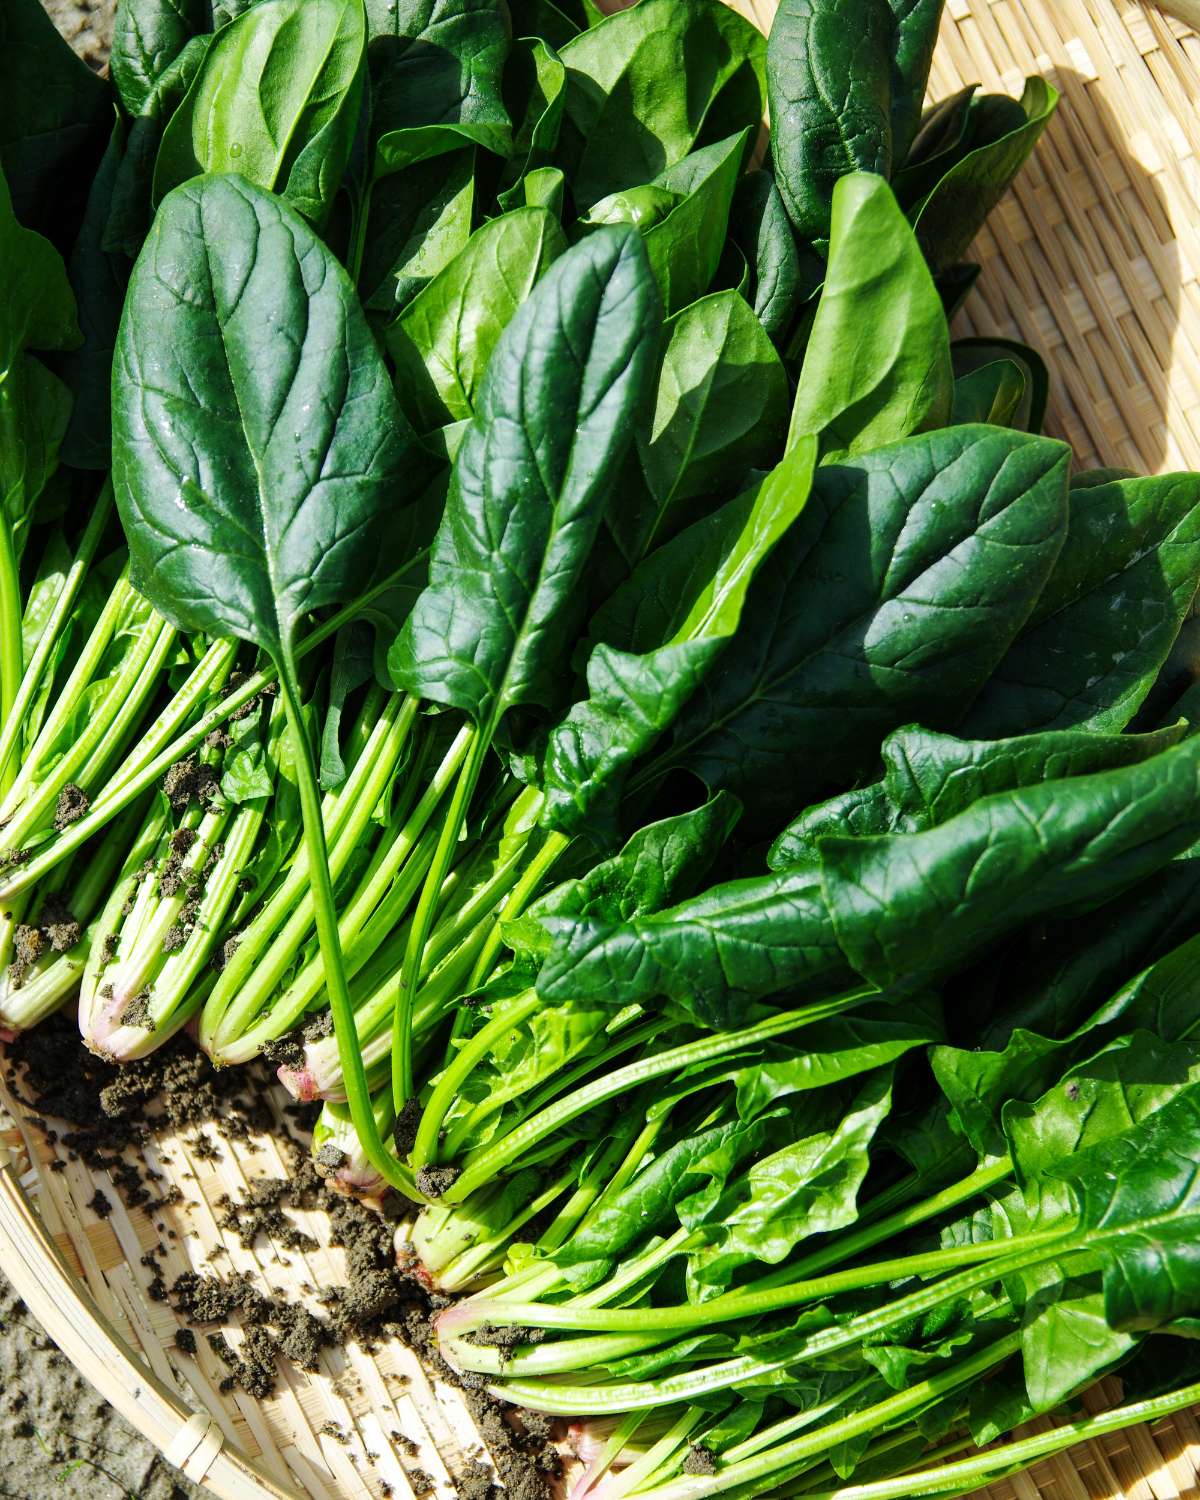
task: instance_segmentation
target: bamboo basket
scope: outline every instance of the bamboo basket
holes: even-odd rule
[[[1070,439],[1081,467],[1113,463],[1147,471],[1200,466],[1200,37],[1183,22],[1128,0],[950,0],[930,85],[936,99],[972,82],[1018,94],[1026,74],[1043,73],[1063,92],[1063,103],[1026,171],[976,245],[984,270],[956,331],[1018,337],[1047,353],[1053,377],[1048,429]],[[339,1282],[344,1269],[322,1215],[297,1216],[321,1248],[283,1255],[269,1242],[247,1250],[218,1226],[216,1199],[286,1170],[276,1137],[222,1143],[218,1160],[196,1156],[194,1135],[161,1137],[147,1155],[183,1201],[154,1211],[127,1208],[105,1174],[94,1175],[23,1116],[7,1062],[0,1051],[0,1266],[46,1330],[102,1395],[189,1477],[223,1500],[357,1500],[414,1496],[405,1468],[418,1465],[435,1480],[435,1500],[452,1500],[452,1473],[465,1457],[487,1460],[485,1446],[457,1392],[429,1377],[401,1345],[326,1351],[316,1375],[283,1368],[277,1392],[262,1402],[218,1389],[224,1368],[202,1339],[194,1358],[175,1349],[176,1315],[147,1292],[153,1274],[139,1260],[162,1237],[169,1248],[161,1269],[168,1280],[221,1254],[221,1271],[248,1271],[275,1294]],[[1200,1494],[1200,1426],[1189,1412],[1147,1429],[1135,1429],[1084,1445],[983,1492],[997,1500],[1159,1500]],[[733,0],[765,30],[776,0]],[[1119,1398],[1111,1379],[1092,1389],[1084,1403],[1097,1410]],[[420,1452],[403,1459],[390,1435],[399,1430]],[[113,1205],[104,1219],[90,1205],[99,1187]],[[1181,8],[1200,24],[1199,0],[1175,0]]]

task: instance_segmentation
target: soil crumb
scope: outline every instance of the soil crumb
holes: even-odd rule
[[[682,1473],[691,1476],[707,1476],[715,1474],[717,1470],[716,1457],[712,1450],[703,1444],[691,1444],[682,1466]]]
[[[82,788],[76,784],[68,782],[64,785],[57,800],[53,824],[54,830],[59,833],[83,817],[90,807],[90,800]]]
[[[219,780],[213,766],[200,760],[194,755],[190,755],[172,765],[163,778],[162,789],[173,811],[181,812],[193,803],[204,805],[219,789]]]

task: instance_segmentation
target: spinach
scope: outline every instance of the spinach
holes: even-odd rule
[[[993,736],[1036,729],[1075,726],[1108,733],[1126,727],[1151,687],[1200,585],[1200,488],[1195,476],[1183,474],[1137,479],[1118,479],[1072,487],[1066,543],[1029,623],[1014,642],[966,722],[972,733]]]
[[[406,413],[420,432],[474,416],[479,388],[501,333],[550,264],[567,248],[559,222],[545,208],[518,208],[486,223],[469,238],[461,251],[424,286],[383,334],[396,370],[397,390]]]
[[[215,176],[178,188],[161,210],[132,277],[114,364],[114,488],[131,544],[131,567],[141,589],[184,628],[237,635],[267,651],[278,668],[295,755],[321,943],[358,1130],[373,1128],[338,941],[315,774],[296,672],[296,632],[305,614],[359,592],[374,566],[385,496],[404,483],[412,447],[380,359],[347,275],[295,211],[239,176]]]
[[[798,381],[790,433],[821,436],[824,457],[832,459],[863,452],[919,431],[945,426],[950,419],[953,390],[949,343],[940,300],[908,226],[885,182],[874,176],[859,173],[842,179],[834,193],[827,272]],[[848,344],[854,348],[853,358],[845,358]]]
[[[157,200],[199,173],[237,172],[263,189],[276,189],[307,218],[321,224],[327,217],[348,161],[359,110],[367,34],[361,0],[260,0],[215,36],[182,102],[165,129],[155,166],[154,193]]]
[[[565,44],[559,51],[567,74],[564,113],[556,160],[572,181],[576,203],[586,209],[614,191],[651,181],[699,148],[758,125],[764,108],[765,39],[751,24],[718,0],[698,0],[684,9],[668,0],[643,0],[638,6],[608,16]]]

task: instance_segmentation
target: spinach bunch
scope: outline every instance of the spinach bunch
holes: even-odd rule
[[[77,990],[84,1040],[116,1059],[142,1056],[189,1022],[220,1064],[268,1055],[293,1093],[323,1100],[316,1160],[348,1192],[401,1191],[420,1207],[397,1248],[417,1276],[474,1295],[441,1318],[443,1353],[512,1401],[615,1425],[591,1445],[580,1496],[836,1493],[959,1489],[1055,1449],[1056,1434],[963,1459],[944,1449],[963,1424],[984,1444],[1118,1367],[1150,1393],[1108,1426],[1193,1399],[1186,1359],[1166,1397],[1146,1373],[1199,1313],[1191,1258],[1197,1083],[1193,973],[1200,762],[1179,642],[1200,581],[1200,479],[1073,472],[1067,446],[1041,434],[1049,375],[1034,352],[1001,340],[952,340],[947,320],[975,279],[968,246],[1044,129],[1057,95],[1033,79],[1019,101],[967,91],[923,109],[939,0],[782,0],[768,39],[720,0],[646,0],[606,17],[588,0],[121,0],[109,83],[74,62],[33,0],[13,0],[0,26],[0,231],[19,291],[0,329],[0,805],[4,1028],[29,1026]]]

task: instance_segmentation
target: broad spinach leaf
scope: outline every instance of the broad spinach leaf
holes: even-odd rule
[[[637,233],[610,229],[591,235],[558,260],[518,311],[496,346],[478,399],[476,415],[459,448],[444,516],[430,561],[430,579],[390,654],[393,677],[406,690],[495,724],[507,708],[518,703],[552,703],[560,690],[561,668],[570,641],[561,621],[577,604],[579,582],[619,464],[632,438],[631,417],[649,396],[660,334],[657,292]]]
[[[374,185],[358,283],[366,309],[394,319],[422,288],[436,276],[464,249],[470,237],[475,195],[475,150],[469,147],[427,160],[383,179]]]
[[[516,100],[520,100],[524,110],[514,136],[512,152],[504,172],[498,197],[501,208],[506,210],[518,207],[524,200],[523,181],[531,172],[550,166],[562,122],[566,87],[566,69],[558,54],[544,41],[535,39],[516,43],[505,74],[506,96],[510,110],[516,115]]]
[[[757,127],[763,115],[766,41],[756,28],[719,0],[693,0],[685,7],[672,0],[642,0],[638,5],[605,18],[560,49],[568,80],[557,161],[571,181],[578,206],[584,210],[615,191],[651,181],[699,147]]]
[[[1067,449],[1055,442],[995,428],[960,426],[914,437],[838,465],[819,466],[806,510],[757,576],[746,602],[746,623],[680,716],[655,769],[689,768],[710,786],[734,790],[758,826],[774,830],[807,799],[832,793],[873,768],[883,736],[917,717],[934,728],[951,727],[988,677],[1039,598],[1062,544],[1066,511]]]
[[[952,415],[953,383],[948,334],[941,301],[914,237],[883,178],[857,173],[841,180],[834,191],[828,268],[800,373],[791,422],[791,434],[811,433],[821,438],[824,457],[831,459],[867,451],[919,431],[945,426]]]
[[[1067,540],[1027,627],[1012,645],[965,722],[970,733],[991,737],[1039,729],[1075,727],[1107,733],[1125,728],[1149,692],[1191,606],[1200,582],[1200,478],[1189,473],[1085,484],[1071,489]]]
[[[326,221],[348,162],[359,111],[364,76],[366,29],[361,0],[261,0],[215,36],[183,101],[165,129],[155,169],[154,192],[158,202],[176,186],[202,173],[236,171],[261,188],[278,192],[315,224]]]
[[[901,983],[917,986],[943,975],[1031,918],[1056,911],[1083,912],[1139,882],[1194,842],[1200,829],[1200,806],[1196,794],[1200,769],[1200,742],[1190,739],[1139,764],[987,796],[947,822],[921,833],[821,840],[821,880],[843,952],[857,970],[881,988]],[[927,934],[936,931],[939,940],[932,948]]]
[[[397,370],[397,390],[401,405],[420,432],[474,416],[486,368],[503,330],[550,265],[567,247],[558,219],[543,208],[519,208],[485,223],[456,255],[385,330],[384,338]]]
[[[346,274],[304,221],[282,201],[237,176],[218,176],[185,185],[165,200],[133,275],[114,366],[114,487],[130,544],[132,577],[162,613],[184,628],[237,635],[278,656],[289,653],[304,615],[357,593],[375,566],[384,510],[409,490],[415,465],[414,443],[395,402],[391,384]]]
[[[888,0],[781,0],[773,21],[766,58],[773,155],[781,193],[798,235],[806,242],[822,241],[831,234],[831,204],[837,180],[849,174],[863,172],[888,177],[893,160],[892,119],[893,18]]]

